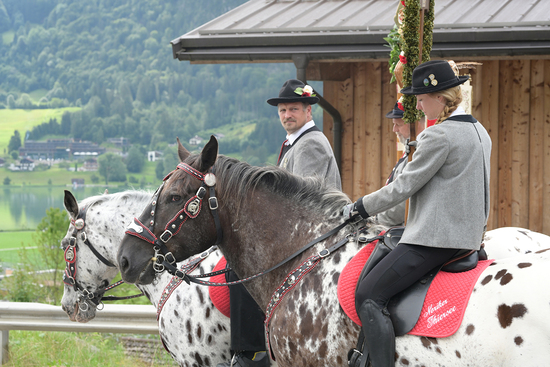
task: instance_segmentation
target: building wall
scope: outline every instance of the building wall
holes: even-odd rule
[[[472,70],[462,69],[461,73],[471,74],[473,91],[472,113],[489,131],[493,144],[491,160],[491,212],[488,229],[510,226],[527,228],[550,235],[550,59],[474,60],[483,64]],[[395,83],[389,84],[390,76],[386,61],[367,62],[313,63],[308,66],[307,72],[308,80],[323,80],[323,95],[342,115],[342,170],[343,190],[354,200],[381,187],[397,161],[396,138],[392,131],[392,122],[383,115],[392,109],[396,99]],[[332,143],[333,125],[331,117],[324,113],[324,131]],[[454,59],[456,61],[475,61]]]

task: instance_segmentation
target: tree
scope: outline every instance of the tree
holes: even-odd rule
[[[10,139],[8,146],[8,152],[17,151],[21,146],[21,138],[20,134],[18,130],[15,130],[14,133]]]
[[[162,180],[164,177],[164,164],[162,160],[159,160],[157,164],[155,170],[155,172],[157,179]]]
[[[126,166],[128,171],[133,173],[137,173],[141,172],[145,163],[145,156],[137,146],[133,145],[128,151],[128,155],[126,159]]]
[[[64,237],[69,221],[65,212],[58,208],[51,208],[46,211],[46,215],[37,226],[36,232],[32,236],[34,245],[35,243],[42,261],[46,269],[54,271],[44,276],[54,283],[49,293],[54,304],[58,304],[61,298],[61,294],[63,290],[61,272],[65,264],[64,259],[63,252],[59,250],[60,244],[60,239]]]
[[[111,181],[115,181],[122,182],[126,181],[126,168],[120,156],[116,155],[112,153],[106,153],[98,158],[99,170],[99,174],[104,177],[106,185]]]
[[[3,281],[4,287],[8,290],[6,300],[18,302],[46,302],[59,305],[63,293],[62,279],[62,270],[65,264],[63,252],[59,250],[60,244],[60,239],[64,237],[69,222],[66,214],[60,208],[51,208],[46,211],[46,215],[38,225],[32,236],[32,244],[37,247],[37,251],[31,251],[24,243],[19,253],[19,257],[26,260],[14,270],[13,275]],[[38,270],[51,270],[44,272]]]
[[[3,185],[10,185],[11,183],[11,179],[7,176],[6,176],[3,181]]]

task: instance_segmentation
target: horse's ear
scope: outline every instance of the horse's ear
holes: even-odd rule
[[[182,162],[190,156],[190,152],[182,145],[179,139],[179,137],[177,137],[178,149],[178,153],[179,157]]]
[[[201,172],[205,172],[213,166],[217,158],[218,152],[218,143],[216,138],[212,135],[208,143],[204,147],[200,155],[200,165],[198,169]]]
[[[64,190],[65,195],[64,198],[64,206],[66,210],[73,219],[78,217],[79,209],[77,201],[71,192],[67,190]]]
[[[108,193],[108,189],[105,189],[104,194],[105,195],[109,194]]]

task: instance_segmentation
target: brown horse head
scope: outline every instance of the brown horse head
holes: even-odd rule
[[[209,192],[204,188],[203,177],[210,171],[216,161],[218,153],[218,141],[212,136],[199,155],[192,155],[181,143],[178,138],[178,152],[181,162],[178,168],[185,167],[186,169],[176,169],[165,177],[164,182],[154,195],[150,203],[141,214],[127,230],[122,242],[117,256],[121,269],[121,273],[125,281],[134,283],[147,284],[153,280],[155,275],[153,265],[156,258],[163,255],[155,252],[153,239],[157,239],[159,245],[165,245],[167,249],[178,261],[183,260],[213,245],[216,239],[216,234],[214,222],[209,210],[205,210],[208,206]],[[148,241],[143,239],[143,234],[147,234]],[[199,190],[204,197],[198,198]],[[184,231],[180,234],[181,227],[185,227]],[[130,231],[135,235],[127,235]],[[184,221],[178,219],[184,217]],[[136,231],[130,229],[135,227]]]

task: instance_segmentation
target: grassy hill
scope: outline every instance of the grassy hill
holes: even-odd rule
[[[9,141],[15,130],[19,131],[23,140],[26,130],[30,130],[34,127],[48,121],[52,118],[56,118],[59,123],[61,121],[61,117],[65,111],[74,112],[81,109],[78,107],[66,107],[68,108],[50,109],[35,109],[31,110],[15,109],[0,109],[0,154],[8,153],[7,149]]]

